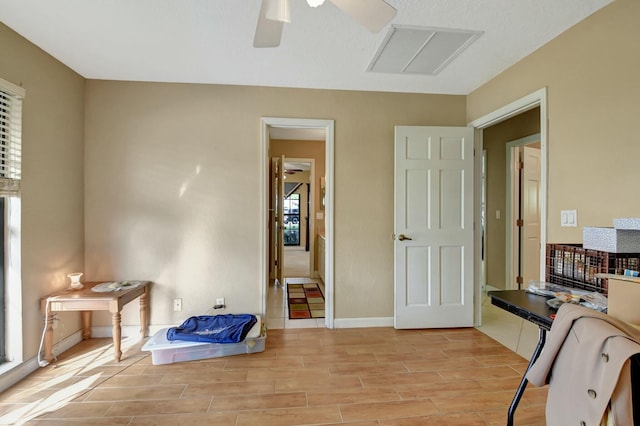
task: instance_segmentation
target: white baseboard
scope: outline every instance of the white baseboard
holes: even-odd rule
[[[376,327],[393,327],[394,323],[394,317],[378,317],[374,318],[334,318],[334,328],[353,328]]]
[[[112,330],[112,326],[97,326],[92,328],[92,338],[109,338],[113,336]],[[140,325],[132,325],[128,326],[121,326],[121,334],[123,338],[125,337],[138,338],[140,335]],[[153,325],[149,326],[148,331],[148,335],[151,336],[155,334],[158,331],[162,329],[171,327],[175,327],[175,323],[171,325]]]
[[[7,362],[0,365],[0,392],[2,392],[20,381],[39,368],[38,355],[22,362]],[[79,330],[68,336],[53,346],[52,351],[54,355],[58,355],[73,347],[82,341],[82,330]],[[111,326],[99,326],[97,327],[92,327],[92,338],[111,338],[113,335]],[[140,329],[140,325],[133,325],[129,326],[121,326],[122,337],[139,337]],[[149,337],[162,329],[171,327],[176,325],[155,325],[149,327]]]
[[[7,389],[20,381],[39,368],[38,355],[22,362],[7,362],[0,365],[0,392],[4,392]],[[79,330],[63,339],[52,347],[52,351],[54,355],[58,355],[68,350],[82,341],[82,330]],[[92,327],[92,337],[97,338],[110,338],[113,336],[112,331],[112,327],[108,326],[102,327]],[[132,325],[130,326],[122,326],[122,337],[139,337],[140,330],[140,326]],[[149,327],[149,337],[162,329],[171,327],[175,325],[157,325]]]
[[[37,355],[23,362],[10,362],[6,363],[1,367],[8,368],[0,374],[0,392],[2,392],[20,381],[39,368],[38,356]],[[54,355],[59,354],[71,348],[82,341],[82,331],[80,330],[63,339],[52,347],[52,351]]]

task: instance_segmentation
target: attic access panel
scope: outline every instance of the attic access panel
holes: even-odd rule
[[[483,33],[478,31],[408,26],[392,26],[377,51],[367,70],[371,72],[402,74],[436,75],[477,39]]]

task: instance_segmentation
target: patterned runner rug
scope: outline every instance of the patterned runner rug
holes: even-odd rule
[[[305,284],[287,284],[289,319],[318,318],[325,318],[325,301],[321,289],[317,283],[309,283]]]

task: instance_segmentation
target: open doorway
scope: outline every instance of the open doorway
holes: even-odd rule
[[[316,225],[323,225],[315,216],[316,206],[315,197],[318,187],[314,185],[316,173],[314,158],[291,158],[285,157],[284,170],[283,212],[284,216],[283,223],[284,228],[283,237],[283,278],[311,278],[317,276],[316,235]],[[324,140],[320,141],[294,141],[290,143],[300,144],[299,149],[306,149],[310,152],[321,150],[324,158]],[[272,141],[273,150],[278,152],[278,147],[273,145],[282,145],[281,141]],[[320,173],[324,173],[324,164]]]
[[[538,276],[542,278],[544,274],[544,252],[546,243],[547,195],[547,126],[546,89],[540,89],[468,124],[476,129],[475,141],[476,147],[475,152],[483,153],[486,148],[488,156],[476,155],[475,187],[476,223],[486,224],[486,229],[479,229],[476,233],[476,269],[474,273],[476,278],[475,299],[475,323],[478,327],[482,322],[482,304],[483,300],[482,273],[486,274],[487,287],[506,288],[517,288],[517,284],[506,286],[512,280],[508,278],[507,265],[510,261],[506,251],[511,243],[507,238],[507,203],[506,178],[509,168],[506,158],[506,143],[518,137],[509,136],[496,143],[493,154],[500,154],[494,157],[490,152],[491,146],[492,132],[510,133],[508,122],[518,128],[518,118],[529,116],[533,118],[536,131],[518,129],[522,135],[539,134],[540,172],[539,191],[539,247],[540,263]],[[486,201],[482,199],[482,182],[486,185]],[[483,170],[482,163],[484,157],[486,162],[484,180],[482,174]],[[499,183],[495,183],[496,176],[503,176],[502,180],[498,179]],[[483,259],[485,263],[485,272],[481,268]],[[483,223],[483,200],[485,214]]]
[[[540,281],[541,262],[545,260],[541,255],[540,229],[541,167],[540,134],[536,133],[507,143],[506,148],[506,155],[508,167],[507,180],[506,224],[507,223],[506,268],[505,289],[525,289],[530,281]]]
[[[484,144],[481,161],[480,226],[480,283],[483,291],[489,290],[525,288],[528,281],[540,281],[541,262],[545,262],[540,253],[540,228],[541,166],[540,133],[506,142],[506,167],[503,173],[500,169],[504,162],[499,153],[504,142],[509,137],[495,138],[490,129],[485,132]],[[501,123],[515,128],[516,133],[528,132],[532,129],[539,131],[539,110],[537,108]],[[491,194],[487,194],[487,161],[489,156],[493,166],[491,172]],[[489,282],[487,278],[487,253],[488,249],[493,257],[491,261],[492,271]],[[499,223],[504,215],[504,241],[500,234],[503,226]],[[506,188],[506,200],[501,202],[502,187]],[[494,145],[491,157],[485,145]],[[488,204],[494,217],[488,218]],[[500,274],[505,271],[504,282]]]
[[[486,158],[485,180],[486,184],[485,202],[486,212],[484,225],[485,235],[485,272],[487,289],[518,289],[524,280],[520,241],[521,237],[532,237],[532,230],[537,238],[531,238],[525,249],[535,251],[528,260],[526,267],[535,271],[528,273],[528,280],[533,279],[540,265],[532,266],[540,248],[539,233],[540,225],[539,192],[534,202],[523,197],[523,191],[540,189],[540,149],[539,136],[531,140],[524,137],[534,134],[539,134],[540,127],[539,108],[535,107],[530,110],[521,113],[483,129],[483,148]],[[537,149],[531,149],[538,154],[535,166],[537,177],[523,175],[523,164],[527,161],[527,170],[532,169],[529,156],[524,156],[524,148],[530,141],[529,148],[537,142]],[[532,206],[538,215],[530,215],[525,223],[521,214],[526,213]],[[533,188],[528,188],[525,183],[535,184]]]
[[[272,295],[273,279],[272,269],[280,267],[289,276],[298,274],[291,271],[291,255],[307,254],[308,262],[303,277],[294,278],[319,280],[320,275],[324,277],[324,318],[316,321],[323,327],[333,328],[333,120],[262,118],[263,175],[264,181],[262,198],[266,219],[263,228],[263,242],[265,265],[263,288],[263,310],[269,328],[283,328],[275,324],[278,318],[267,313],[274,308],[268,297]],[[274,200],[273,189],[272,165],[281,162],[281,201]],[[287,281],[283,278],[281,295],[286,296]],[[273,256],[279,247],[283,247],[282,255],[274,260]],[[322,236],[322,249],[318,250],[320,236]],[[321,265],[324,272],[317,271]]]

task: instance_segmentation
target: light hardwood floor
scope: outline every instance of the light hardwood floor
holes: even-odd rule
[[[377,425],[504,425],[508,406],[527,363],[525,359],[475,329],[397,330],[390,328],[334,329],[269,329],[264,353],[153,366],[148,352],[139,351],[142,343],[125,340],[123,362],[115,363],[112,358],[113,348],[110,339],[90,339],[59,356],[57,364],[43,368],[0,395],[0,424],[83,425],[326,425],[330,424]],[[544,408],[546,389],[529,386],[515,416],[517,425],[544,425]]]

